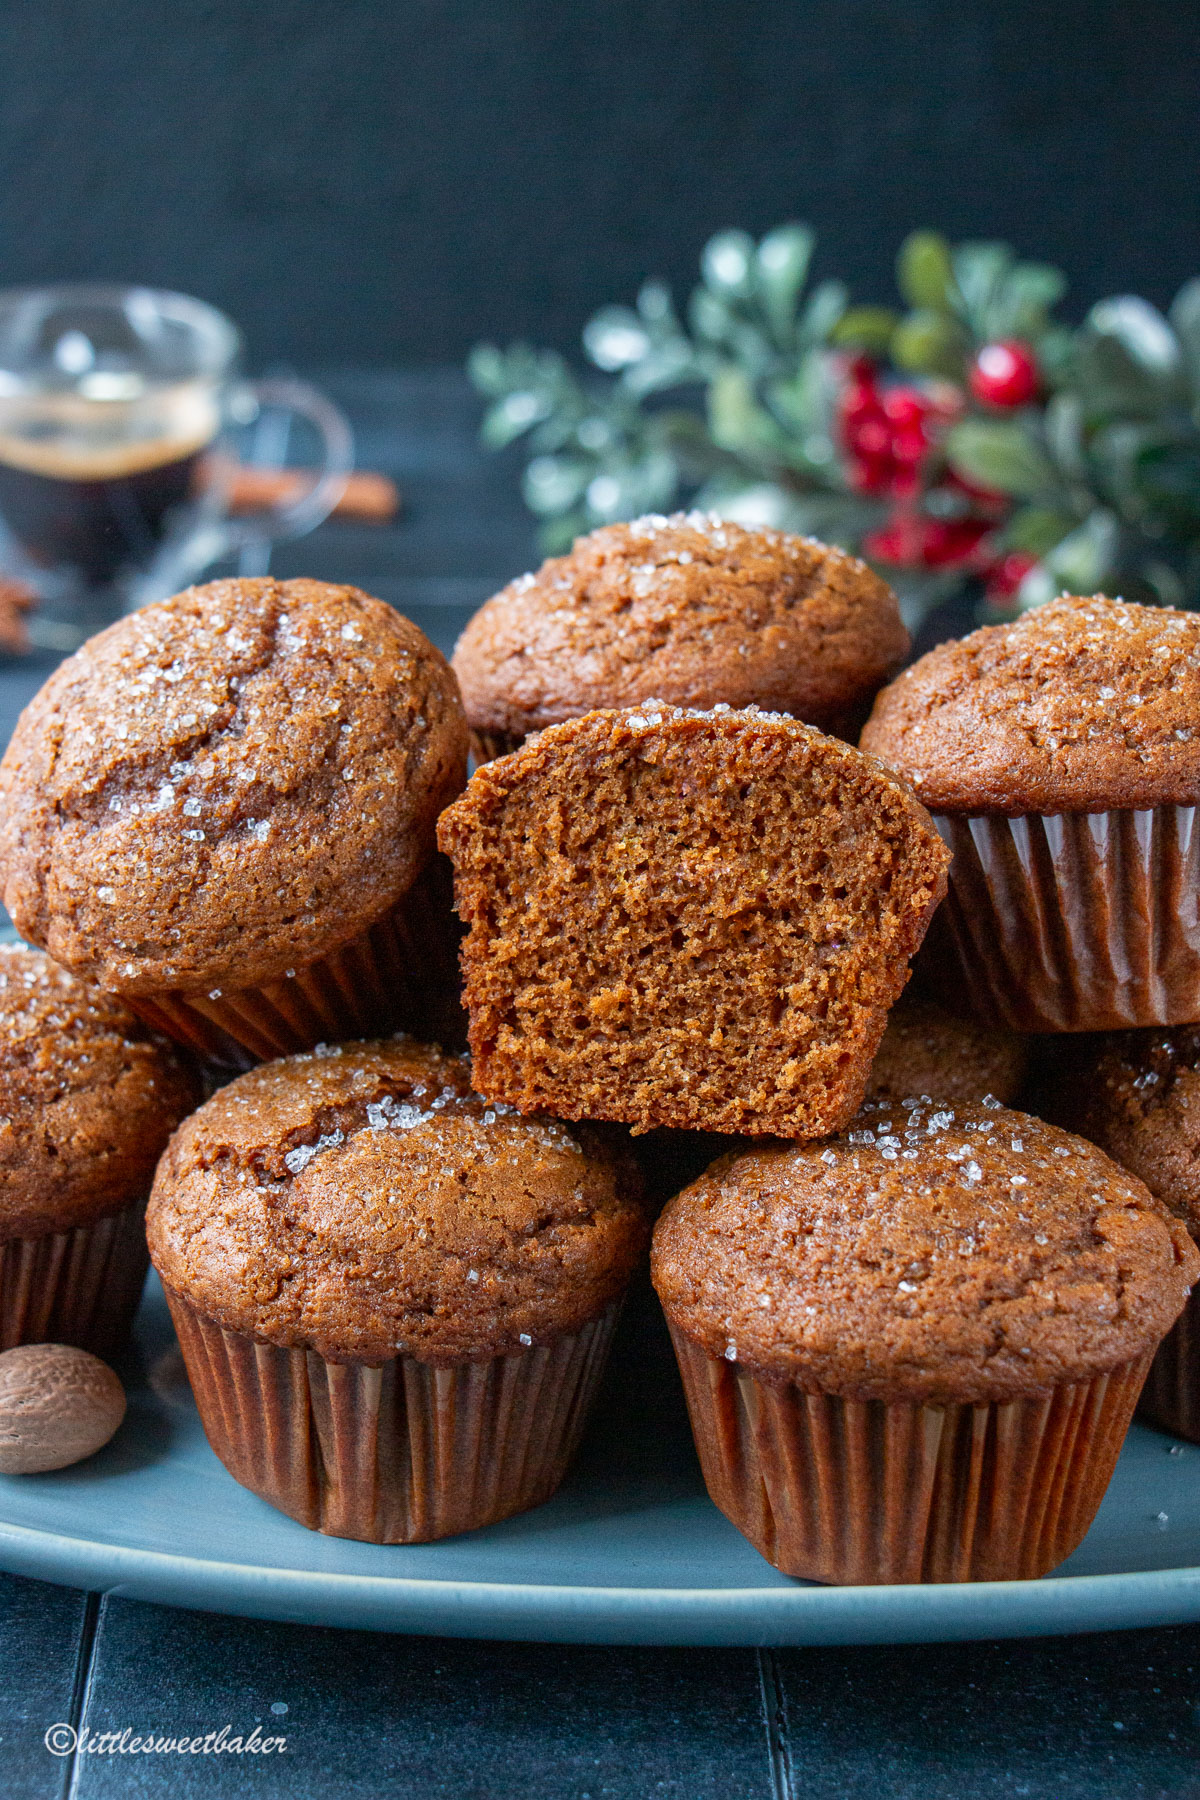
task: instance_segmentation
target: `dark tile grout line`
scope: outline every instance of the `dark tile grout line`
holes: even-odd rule
[[[772,1648],[758,1648],[756,1655],[769,1769],[772,1800],[796,1800],[793,1773],[790,1732],[786,1701],[777,1654]]]
[[[80,1628],[68,1722],[75,1733],[80,1731],[90,1697],[93,1679],[101,1608],[104,1596],[90,1590],[86,1595]],[[80,1768],[78,1748],[73,1748],[65,1763],[60,1790],[61,1800],[76,1800]]]

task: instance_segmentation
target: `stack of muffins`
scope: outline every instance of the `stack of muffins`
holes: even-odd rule
[[[1082,600],[934,653],[878,694],[909,648],[893,594],[861,563],[825,546],[692,514],[605,528],[496,596],[467,628],[451,669],[416,629],[364,594],[315,582],[215,582],[123,620],[66,662],[26,712],[0,769],[0,881],[23,937],[0,997],[0,1079],[16,1135],[0,1183],[0,1318],[14,1343],[63,1318],[94,1348],[83,1291],[116,1235],[110,1224],[80,1286],[44,1243],[141,1214],[150,1166],[161,1150],[146,1223],[209,1441],[239,1481],[312,1528],[384,1542],[420,1541],[489,1523],[547,1498],[566,1470],[658,1202],[652,1261],[712,1498],[780,1569],[828,1582],[999,1579],[1045,1573],[1075,1547],[1099,1505],[1149,1366],[1199,1270],[1184,1156],[1132,1123],[1104,1147],[1009,1107],[1029,1083],[1027,1034],[1200,1021],[1200,941],[1187,866],[1200,765],[1186,726],[1200,626],[1185,616]],[[60,1105],[73,1150],[50,1182],[32,1149]],[[1082,1064],[1074,1091],[1060,1067],[1049,1113],[1103,1141],[1070,1100],[1098,1085]],[[1151,1054],[1178,1071],[1195,1047],[1158,1033]],[[934,914],[917,996],[895,1007]],[[192,1056],[222,1085],[196,1111]],[[468,1059],[454,970],[460,928]],[[37,1003],[6,999],[18,972]]]

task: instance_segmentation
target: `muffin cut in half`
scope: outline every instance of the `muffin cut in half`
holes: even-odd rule
[[[571,552],[512,582],[483,606],[464,630],[453,657],[479,761],[514,750],[529,733],[598,708],[615,708],[657,700],[688,706],[757,704],[785,712],[837,735],[855,738],[876,691],[908,653],[909,641],[893,591],[867,565],[835,547],[777,530],[749,529],[710,513],[695,511],[605,526],[577,540]]]
[[[1142,1185],[1088,1142],[995,1103],[954,1107],[870,1102],[847,1133],[821,1146],[771,1146],[724,1158],[668,1205],[654,1232],[653,1279],[671,1327],[705,1479],[714,1501],[770,1561],[790,1575],[843,1584],[1005,1580],[1042,1576],[1081,1541],[1106,1489],[1153,1353],[1181,1311],[1200,1260],[1186,1230]]]
[[[462,954],[475,1078],[481,1091],[520,1109],[654,1126],[811,1138],[839,1128],[858,1104],[890,1008],[945,885],[946,852],[921,804],[876,761],[785,716],[718,707],[703,713],[656,705],[639,710],[603,711],[548,729],[510,756],[479,769],[462,798],[441,816],[438,839],[455,864],[456,902],[469,931]]]

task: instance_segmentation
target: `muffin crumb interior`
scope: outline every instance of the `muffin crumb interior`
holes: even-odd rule
[[[647,703],[634,711],[599,713],[543,733],[515,755],[478,771],[463,799],[442,816],[440,841],[455,862],[459,910],[470,929],[463,957],[476,1079],[483,1092],[526,1110],[546,1109],[570,1118],[622,1119],[641,1130],[657,1125],[813,1138],[838,1127],[858,1103],[888,1008],[907,979],[907,963],[944,888],[945,852],[921,807],[873,761],[780,715],[718,708],[706,713]]]

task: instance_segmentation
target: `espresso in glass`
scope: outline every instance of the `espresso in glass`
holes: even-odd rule
[[[41,568],[69,567],[90,587],[109,583],[126,569],[145,567],[152,560],[172,523],[204,487],[203,458],[218,431],[219,419],[213,395],[200,382],[139,392],[139,377],[99,374],[83,392],[52,392],[0,399],[0,516],[30,559]]]
[[[148,288],[67,285],[0,292],[0,574],[26,584],[36,600],[29,636],[37,647],[69,649],[124,610],[178,590],[219,557],[313,528],[335,504],[354,460],[351,434],[338,409],[314,389],[294,380],[247,382],[240,372],[241,335],[223,313],[192,297]],[[229,482],[246,429],[267,408],[278,414],[286,436],[296,421],[321,445],[310,489],[242,521],[228,517]]]
[[[101,587],[150,564],[166,536],[189,506],[204,498],[204,458],[222,425],[222,392],[238,352],[237,334],[222,314],[189,297],[139,289],[71,287],[13,292],[0,297],[0,516],[12,541],[36,568],[71,576],[84,589]]]
[[[217,462],[208,455],[222,429],[239,347],[237,332],[223,314],[178,292],[68,284],[59,288],[28,288],[0,294],[0,534],[5,570],[30,579],[44,607],[62,607],[81,630],[91,630],[119,611],[171,536],[186,537],[220,500],[210,491]]]

